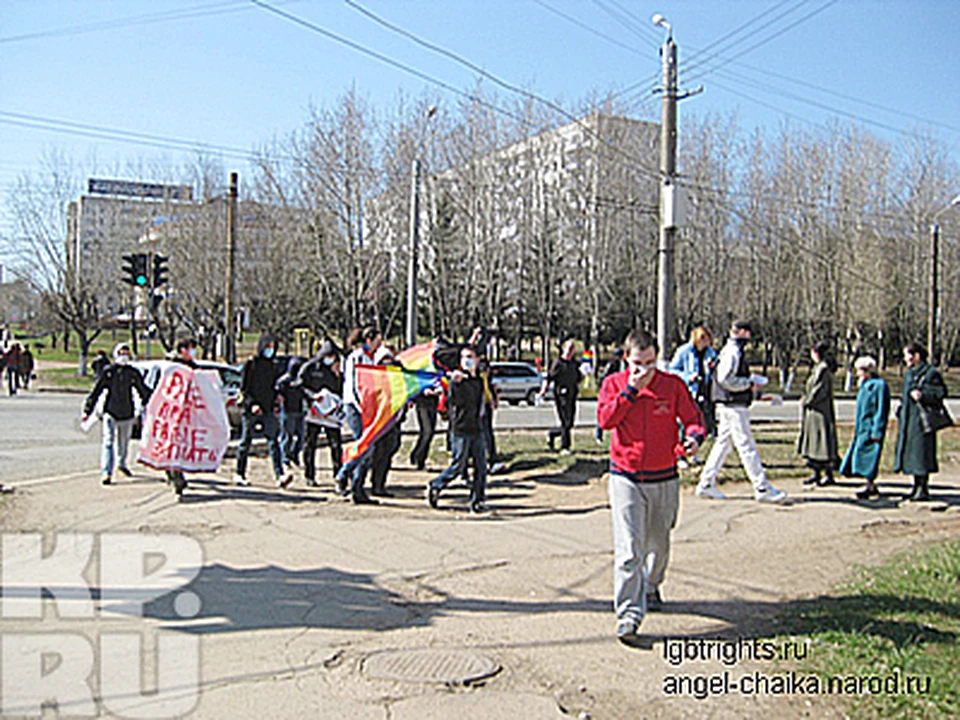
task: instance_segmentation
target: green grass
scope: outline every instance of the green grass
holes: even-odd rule
[[[902,679],[898,691],[856,695],[849,699],[852,718],[960,718],[960,540],[956,539],[898,556],[879,568],[859,570],[854,580],[838,589],[832,596],[791,604],[782,620],[786,632],[792,639],[810,642],[808,655],[801,665],[802,671],[817,674],[822,680],[835,676],[886,677],[898,673],[901,678],[919,678],[911,693],[905,692]],[[922,691],[928,678],[929,692]]]
[[[80,390],[88,392],[93,388],[94,383],[92,370],[86,377],[76,375],[76,367],[64,367],[62,368],[53,368],[40,371],[36,383],[37,387],[52,388],[59,390]]]

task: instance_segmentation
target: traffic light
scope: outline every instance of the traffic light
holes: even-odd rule
[[[125,283],[137,287],[146,287],[148,283],[148,256],[143,253],[122,255],[123,265],[122,269],[123,273],[121,280]]]
[[[168,282],[168,265],[167,267],[168,258],[159,254],[154,254],[153,259],[153,282],[152,287],[156,289],[160,287]]]

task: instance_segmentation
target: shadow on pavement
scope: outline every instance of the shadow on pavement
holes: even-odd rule
[[[609,600],[579,599],[559,601],[522,601],[446,596],[434,588],[427,588],[434,601],[414,601],[379,585],[373,575],[345,571],[330,567],[296,570],[275,566],[236,568],[218,563],[204,567],[192,583],[145,606],[143,616],[174,623],[171,629],[202,634],[285,628],[318,628],[385,631],[402,628],[427,626],[437,618],[453,613],[510,613],[535,615],[558,612],[612,612]],[[177,613],[175,599],[187,589],[199,596],[201,607],[197,616],[185,618]]]

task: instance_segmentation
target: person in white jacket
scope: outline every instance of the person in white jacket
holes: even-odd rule
[[[767,479],[750,425],[749,406],[758,395],[762,384],[759,377],[751,374],[743,349],[752,334],[752,326],[747,321],[737,321],[732,324],[729,338],[719,355],[717,368],[711,388],[712,398],[715,402],[718,425],[717,437],[703,468],[696,491],[698,497],[722,500],[726,497],[717,487],[717,477],[732,446],[736,448],[743,466],[753,486],[755,499],[760,502],[779,503],[786,499],[786,493],[773,487]]]

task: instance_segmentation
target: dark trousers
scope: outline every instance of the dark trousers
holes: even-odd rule
[[[486,454],[485,443],[482,432],[475,435],[459,435],[451,432],[451,443],[453,454],[452,464],[438,476],[431,481],[430,486],[440,491],[454,479],[462,475],[468,464],[472,460],[474,478],[471,487],[471,503],[482,503],[485,499],[486,473]]]
[[[248,410],[244,410],[241,425],[241,438],[238,447],[236,473],[245,478],[249,452],[252,442],[254,430],[257,425],[262,425],[267,441],[275,475],[277,479],[283,477],[283,470],[279,443],[278,439],[279,431],[279,426],[277,418],[270,409],[256,416]]]
[[[575,422],[577,394],[567,389],[561,388],[556,388],[556,406],[560,427],[550,430],[551,441],[558,436],[561,438],[561,449],[570,449],[572,444],[571,432]]]
[[[399,449],[401,444],[401,429],[398,422],[390,430],[385,433],[374,443],[371,470],[371,488],[374,495],[384,492],[393,457]]]
[[[425,465],[436,426],[438,413],[437,408],[437,402],[417,401],[415,406],[419,432],[417,440],[410,457],[411,464],[419,469],[423,469]]]
[[[342,467],[342,442],[340,428],[328,427],[312,422],[306,422],[303,452],[304,476],[309,481],[316,481],[316,471],[315,458],[318,439],[321,429],[325,433],[330,452],[334,478]]]
[[[19,385],[19,376],[18,369],[13,366],[8,366],[6,370],[8,387],[10,395],[16,395]]]
[[[281,454],[284,464],[299,464],[300,455],[304,440],[304,412],[288,412],[281,409],[280,421],[281,431]]]
[[[484,436],[486,453],[486,458],[488,466],[493,466],[498,460],[493,424],[494,409],[488,405],[482,418],[482,431]]]

